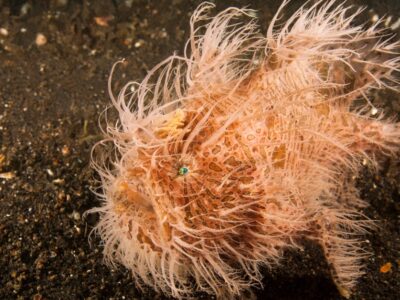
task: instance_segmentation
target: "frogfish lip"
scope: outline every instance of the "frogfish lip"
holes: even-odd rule
[[[120,191],[124,196],[124,198],[130,208],[135,210],[138,216],[145,219],[145,224],[139,226],[137,238],[138,238],[139,242],[148,244],[154,250],[158,249],[157,246],[161,242],[169,242],[172,237],[172,228],[166,215],[163,214],[164,218],[161,217],[157,211],[150,197],[141,184],[134,185],[123,182],[120,186]]]
[[[124,194],[125,198],[129,204],[133,205],[134,207],[138,209],[142,209],[147,212],[154,212],[154,208],[152,204],[151,200],[145,192],[143,186],[138,184],[138,185],[133,186],[129,184],[126,182],[122,182],[120,185],[120,191]]]

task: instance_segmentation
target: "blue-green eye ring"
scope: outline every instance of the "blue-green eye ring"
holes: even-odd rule
[[[183,166],[179,168],[178,174],[181,176],[187,175],[189,172],[189,168],[185,166]]]

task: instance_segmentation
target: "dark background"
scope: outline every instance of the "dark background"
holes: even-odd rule
[[[105,89],[111,65],[119,58],[126,58],[128,62],[118,68],[115,77],[115,90],[129,80],[141,80],[149,69],[175,51],[181,53],[188,34],[188,18],[200,1],[173,0],[169,1],[108,0],[96,1],[51,0],[47,1],[0,0],[0,175],[7,178],[0,178],[0,299],[147,299],[162,298],[150,290],[140,292],[136,290],[128,271],[124,268],[110,269],[102,263],[102,250],[98,237],[88,243],[88,234],[96,222],[96,216],[81,217],[86,210],[100,204],[90,190],[95,184],[95,173],[89,168],[91,146],[102,137],[97,123],[99,115],[110,103]],[[367,275],[362,278],[353,299],[400,299],[400,293],[400,201],[400,163],[398,159],[384,159],[382,170],[377,174],[369,170],[368,165],[358,180],[362,196],[372,205],[365,211],[369,217],[380,220],[381,229],[365,238],[373,255],[367,262]],[[330,279],[328,268],[319,247],[305,242],[305,251],[287,254],[281,268],[274,270],[265,270],[264,290],[256,291],[258,299],[341,299]],[[346,1],[356,6],[365,5],[362,21],[370,22],[372,15],[393,15],[392,24],[400,17],[400,0],[371,1]],[[280,1],[265,0],[261,1],[218,1],[216,12],[228,6],[247,6],[258,10],[261,25],[264,29],[278,8]],[[392,115],[399,115],[400,109],[399,95],[381,92],[374,101]],[[284,12],[288,16],[304,1],[292,1]],[[393,264],[390,272],[382,273],[379,268],[387,262]],[[41,33],[47,38],[44,44],[36,38]]]

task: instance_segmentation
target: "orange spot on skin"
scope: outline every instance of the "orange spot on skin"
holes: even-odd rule
[[[285,145],[281,145],[278,147],[276,147],[273,153],[272,158],[274,167],[278,168],[282,168],[286,165],[285,164],[286,148]]]
[[[235,157],[231,156],[225,161],[225,164],[227,164],[234,167],[239,166],[241,164],[240,161],[236,160]]]
[[[156,251],[161,252],[161,249],[160,249],[156,246],[155,245],[152,241],[142,229],[143,228],[139,227],[138,234],[137,233],[137,238],[139,242],[144,244],[148,244],[153,251]]]
[[[382,273],[386,273],[390,272],[392,268],[392,264],[389,262],[387,262],[387,263],[381,266],[380,268],[380,272]]]
[[[266,119],[266,127],[269,129],[273,128],[275,126],[276,122],[276,118],[273,116],[268,116]]]
[[[325,102],[326,103],[322,103],[315,106],[316,111],[320,114],[327,117],[328,115],[329,117],[330,109],[329,104]]]
[[[210,169],[216,172],[221,172],[222,170],[223,169],[216,164],[217,163],[211,162],[209,165],[209,169]]]
[[[132,177],[136,177],[143,176],[145,175],[145,170],[143,168],[135,167],[136,168],[132,168],[128,170],[130,176],[131,175]]]
[[[172,237],[172,232],[171,227],[168,222],[164,222],[162,225],[162,227],[165,239],[168,241],[170,241]]]

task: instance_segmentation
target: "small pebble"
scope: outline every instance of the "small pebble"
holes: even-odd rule
[[[56,2],[58,6],[66,6],[68,4],[68,0],[57,0]]]
[[[400,26],[400,18],[389,27],[393,30],[397,30]]]
[[[41,46],[45,45],[47,43],[47,39],[45,35],[41,33],[39,33],[36,35],[36,39],[35,41],[36,45],[40,47]]]
[[[81,233],[81,229],[77,226],[75,224],[74,228],[77,234],[80,234]]]
[[[389,25],[392,19],[392,16],[388,16],[385,21],[384,23],[385,27],[389,27]]]
[[[109,26],[109,22],[113,19],[113,16],[106,16],[102,17],[94,17],[95,23],[100,26],[103,27],[107,27]]]
[[[9,34],[7,29],[5,28],[0,28],[0,35],[4,36],[8,36],[8,34]]]
[[[53,183],[58,184],[64,184],[65,182],[65,180],[64,179],[56,178],[58,179],[54,179],[53,182]]]
[[[27,14],[28,14],[28,13],[31,9],[32,8],[30,3],[28,2],[27,2],[21,6],[20,11],[20,15],[23,16]]]
[[[125,1],[125,6],[129,8],[131,8],[133,3],[133,0],[125,0],[124,3]]]
[[[69,147],[65,145],[64,145],[61,150],[61,152],[63,156],[67,156],[70,152]]]
[[[11,179],[15,177],[15,173],[11,172],[7,172],[3,173],[0,173],[0,178],[3,179]]]
[[[134,44],[135,49],[136,48],[138,48],[142,46],[144,42],[142,40],[140,40],[138,41]]]
[[[379,20],[379,16],[376,14],[374,14],[371,18],[371,22],[374,23],[375,23]]]
[[[78,221],[81,219],[81,216],[79,212],[75,211],[73,213],[73,218]]]
[[[387,262],[387,263],[381,266],[380,271],[382,273],[386,273],[390,272],[392,268],[392,264],[389,262]]]

